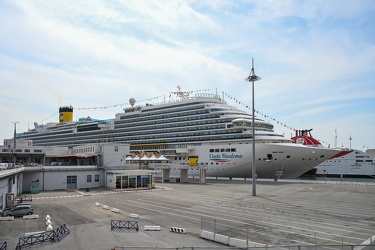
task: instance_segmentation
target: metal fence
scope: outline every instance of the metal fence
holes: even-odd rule
[[[23,248],[33,246],[33,245],[42,244],[46,242],[52,242],[59,241],[65,237],[66,235],[70,233],[70,231],[65,224],[54,230],[42,232],[43,233],[38,233],[23,237],[19,238],[19,241],[16,247],[16,250],[20,250]]]
[[[136,221],[129,221],[115,220],[111,220],[111,230],[118,229],[122,229],[124,228],[129,230],[131,229],[135,229],[136,231],[140,231],[139,230],[138,222]]]
[[[4,243],[0,243],[0,250],[7,250],[7,242],[2,242]]]

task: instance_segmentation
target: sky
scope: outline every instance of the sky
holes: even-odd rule
[[[209,89],[210,93],[218,93],[231,105],[251,113],[252,95],[252,84],[244,80],[251,71],[253,57],[255,64],[255,73],[262,79],[255,83],[255,107],[257,117],[273,123],[276,131],[282,133],[289,138],[294,134],[294,129],[312,129],[312,135],[328,147],[349,147],[364,150],[375,147],[375,0],[298,0],[294,1],[264,0],[185,0],[141,1],[137,0],[111,1],[83,0],[35,0],[25,1],[1,0],[0,5],[0,107],[1,116],[0,143],[13,137],[15,123],[19,133],[33,128],[35,123],[58,122],[58,107],[72,105],[74,109],[74,120],[87,116],[100,119],[112,118],[128,106],[129,98],[135,98],[138,104],[161,102],[180,85],[182,90],[198,92]]]

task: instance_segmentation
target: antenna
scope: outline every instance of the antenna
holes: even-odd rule
[[[337,148],[337,128],[335,128],[335,132],[334,141],[334,148]]]

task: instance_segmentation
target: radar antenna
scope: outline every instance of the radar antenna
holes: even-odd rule
[[[181,85],[177,85],[177,92],[169,92],[172,94],[170,95],[175,94],[180,98],[183,99],[189,99],[189,92],[185,92],[181,91]]]

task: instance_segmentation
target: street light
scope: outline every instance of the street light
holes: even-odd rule
[[[254,110],[255,112],[254,103],[254,83],[255,81],[259,81],[261,78],[256,75],[254,69],[254,60],[252,57],[252,68],[250,74],[245,80],[249,81],[247,82],[252,82],[252,178],[253,190],[252,195],[255,196],[256,196],[256,174],[255,155],[255,117]]]

